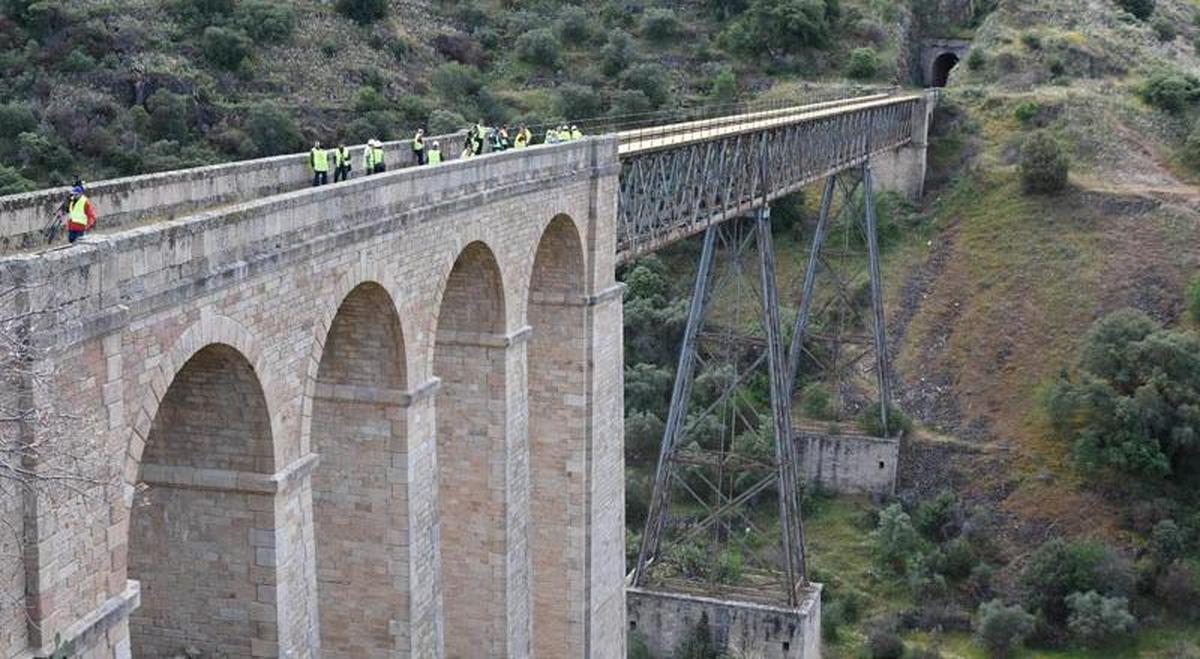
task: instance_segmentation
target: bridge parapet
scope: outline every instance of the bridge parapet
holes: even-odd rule
[[[88,194],[100,211],[100,224],[105,230],[159,220],[169,220],[191,212],[240,202],[302,188],[312,181],[308,152],[292,154],[99,181],[88,184]],[[40,245],[44,240],[42,231],[66,196],[67,188],[54,188],[0,198],[0,253]],[[386,161],[393,170],[412,166],[411,140],[384,142]],[[427,138],[440,141],[448,160],[456,158],[463,145],[464,132]],[[363,145],[350,146],[356,172]]]

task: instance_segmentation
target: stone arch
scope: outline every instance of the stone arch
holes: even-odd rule
[[[587,362],[584,252],[579,232],[570,217],[561,214],[553,218],[538,241],[528,288],[527,318],[532,331],[528,349],[528,395],[530,462],[530,551],[532,568],[533,616],[535,656],[554,657],[583,656],[585,606],[586,522]]]
[[[310,433],[312,450],[322,458],[313,476],[313,511],[317,561],[319,608],[322,612],[321,645],[323,656],[351,658],[386,654],[405,647],[409,619],[408,596],[409,561],[408,544],[407,411],[409,403],[405,342],[400,320],[391,296],[379,283],[367,282],[356,286],[342,301],[329,326],[314,380]]]
[[[958,54],[954,52],[944,52],[935,57],[931,65],[929,81],[930,86],[935,87],[945,87],[948,83],[951,72],[959,63],[960,59]]]
[[[130,577],[141,581],[141,605],[130,617],[131,646],[134,656],[173,656],[192,646],[207,656],[246,656],[277,643],[275,608],[276,582],[274,493],[275,449],[266,394],[248,357],[231,345],[213,342],[196,350],[180,367],[158,402],[147,433],[144,451],[139,450],[138,486],[130,518],[128,569]]]
[[[508,339],[506,335],[504,288],[495,254],[481,242],[472,242],[459,253],[444,286],[436,328],[433,368],[442,385],[436,397],[436,450],[438,470],[439,546],[445,626],[445,648],[447,657],[507,656],[507,554],[508,448],[507,415]]]
[[[251,365],[264,391],[273,438],[281,435],[275,425],[272,401],[278,400],[281,391],[267,375],[260,343],[240,324],[228,317],[203,313],[200,320],[188,327],[165,354],[154,371],[141,402],[141,413],[136,415],[127,447],[125,479],[128,486],[135,486],[146,441],[166,391],[186,362],[204,347],[213,344],[227,345],[239,352]]]

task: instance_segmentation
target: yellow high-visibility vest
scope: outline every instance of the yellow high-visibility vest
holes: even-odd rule
[[[88,200],[87,196],[82,195],[70,204],[68,211],[68,221],[69,225],[78,226],[82,228],[86,228],[88,221],[86,213],[86,207]]]
[[[442,155],[440,149],[436,148],[431,148],[428,153],[428,164],[438,164],[442,162]]]
[[[335,164],[337,167],[341,167],[349,163],[350,159],[350,154],[348,148],[343,147],[336,150],[334,155],[335,157]]]
[[[328,172],[328,153],[324,149],[314,148],[311,151],[311,164],[314,172]]]
[[[374,165],[378,165],[384,163],[384,150],[382,146],[372,149],[372,161]]]

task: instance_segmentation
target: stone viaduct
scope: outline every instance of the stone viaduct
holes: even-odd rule
[[[621,657],[625,656],[622,291],[614,276],[618,261],[703,229],[703,225],[864,158],[879,158],[885,170],[922,149],[930,102],[913,96],[880,101],[859,114],[884,117],[878,127],[839,109],[771,123],[713,124],[678,141],[662,132],[640,149],[617,137],[598,137],[245,200],[220,196],[218,188],[184,193],[221,199],[214,209],[92,237],[74,247],[0,257],[0,409],[28,410],[16,424],[0,424],[2,446],[20,448],[18,460],[0,463],[0,527],[13,531],[0,542],[0,658],[173,656],[191,648],[206,657]],[[803,156],[790,180],[745,179],[753,189],[695,201],[671,228],[649,222],[630,226],[618,208],[670,187],[698,190],[681,171],[655,185],[632,184],[640,156],[722,142],[764,146],[787,129],[827,146]],[[179,181],[159,175],[120,189],[124,203]],[[273,165],[243,163],[234,168],[294,167],[286,157]],[[897,177],[911,183],[911,163]]]

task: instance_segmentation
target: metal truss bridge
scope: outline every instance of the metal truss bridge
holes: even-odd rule
[[[618,132],[621,167],[617,238],[618,261],[627,261],[734,217],[738,217],[827,176],[862,165],[874,154],[901,147],[913,140],[914,129],[924,125],[925,98],[924,94],[885,94]]]

